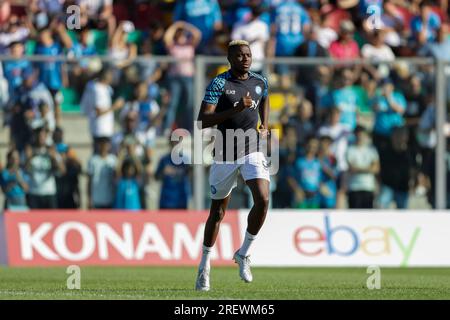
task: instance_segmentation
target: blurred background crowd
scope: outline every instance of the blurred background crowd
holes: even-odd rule
[[[171,1],[130,0],[0,0],[0,101],[4,141],[0,162],[0,180],[6,207],[55,208],[102,208],[135,209],[150,208],[148,197],[158,185],[157,208],[189,208],[192,195],[191,166],[174,164],[162,145],[168,146],[170,133],[177,128],[193,129],[195,59],[196,55],[225,56],[228,41],[242,38],[250,43],[254,60],[252,70],[263,74],[269,79],[271,109],[270,127],[279,129],[280,170],[271,183],[272,208],[415,208],[410,199],[421,196],[431,208],[435,203],[435,67],[434,63],[413,64],[396,58],[431,58],[450,62],[449,6],[447,0],[297,0],[199,0]],[[67,122],[75,116],[85,118],[89,132],[89,156],[81,156],[66,137]],[[328,58],[343,63],[325,64],[267,64],[264,59],[273,57]],[[247,207],[250,197],[240,183],[230,207]],[[207,80],[228,69],[225,59],[221,65],[211,64],[204,75]],[[362,65],[348,62],[360,58],[366,59]],[[65,60],[51,60],[56,56],[63,56]],[[155,57],[171,57],[166,61]]]

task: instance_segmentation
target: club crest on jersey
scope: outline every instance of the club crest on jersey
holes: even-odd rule
[[[256,86],[255,88],[255,92],[259,95],[260,93],[261,95],[262,89],[260,86]]]

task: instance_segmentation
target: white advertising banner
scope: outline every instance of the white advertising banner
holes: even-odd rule
[[[359,211],[270,210],[265,223],[252,247],[251,254],[252,265],[257,266],[366,266],[370,265],[389,266],[450,266],[450,213],[442,211]],[[248,210],[241,210],[239,218],[241,234],[245,233]]]

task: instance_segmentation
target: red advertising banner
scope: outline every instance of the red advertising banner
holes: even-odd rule
[[[209,213],[205,211],[177,211],[167,210],[153,212],[101,211],[72,211],[57,210],[53,211],[6,212],[4,218],[9,266],[42,266],[76,264],[81,265],[197,265],[201,256],[204,224]],[[240,245],[240,236],[238,212],[229,210],[221,225],[221,229],[212,256],[215,265],[231,265],[233,253]]]

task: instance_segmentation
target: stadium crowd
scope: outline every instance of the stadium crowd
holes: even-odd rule
[[[407,0],[289,0],[192,0],[170,1],[133,0],[0,0],[0,55],[15,58],[2,61],[0,68],[0,104],[3,110],[4,126],[10,129],[7,155],[0,160],[0,182],[8,207],[53,208],[80,208],[80,196],[86,196],[88,208],[142,209],[146,207],[147,191],[156,178],[162,182],[159,208],[187,208],[191,192],[190,166],[174,165],[168,153],[153,165],[157,137],[168,137],[174,128],[192,129],[194,117],[194,55],[224,56],[229,40],[244,39],[250,43],[254,61],[251,71],[263,73],[269,80],[270,90],[285,97],[282,108],[273,113],[272,126],[281,128],[279,173],[273,179],[271,206],[280,208],[389,208],[393,203],[398,208],[407,208],[409,195],[413,192],[427,194],[430,205],[434,207],[434,186],[435,110],[433,65],[412,65],[405,62],[388,63],[399,57],[428,57],[450,61],[449,7],[447,1]],[[81,163],[72,147],[65,143],[62,122],[70,94],[74,95],[78,111],[87,116],[92,140],[92,155],[87,163]],[[266,57],[329,57],[336,60],[367,59],[368,63],[354,65],[344,62],[333,65],[264,65]],[[73,17],[66,11],[72,4],[80,8],[80,28],[72,30],[66,27]],[[45,60],[31,61],[29,55],[52,56],[65,55],[66,61]],[[80,195],[79,177],[82,173],[88,176],[87,195]],[[151,56],[170,56],[178,61],[173,63],[158,63]],[[222,68],[212,65],[207,74],[212,77]]]

